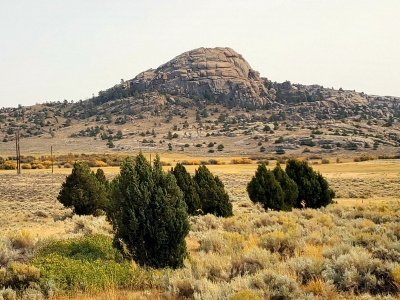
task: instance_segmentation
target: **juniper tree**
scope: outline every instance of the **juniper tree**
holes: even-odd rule
[[[273,173],[275,178],[279,183],[283,191],[284,195],[283,205],[282,205],[281,209],[283,210],[290,211],[292,208],[298,196],[298,190],[297,185],[287,174],[280,166],[279,162],[273,170]]]
[[[218,177],[213,175],[205,165],[202,165],[196,170],[193,178],[197,185],[196,186],[197,192],[200,198],[201,205],[203,213],[206,214],[208,213],[223,217],[228,217],[233,215],[232,209],[232,205],[230,201],[229,196],[225,190],[222,181]]]
[[[201,205],[199,196],[196,189],[196,183],[186,169],[181,163],[177,163],[175,167],[171,169],[172,174],[175,176],[177,183],[179,187],[182,191],[184,196],[184,200],[187,206],[188,214],[193,215],[197,215],[201,213]]]
[[[181,267],[186,256],[186,247],[185,238],[189,231],[189,221],[182,193],[177,184],[173,174],[164,172],[158,155],[152,167],[141,152],[133,161],[127,157],[122,163],[120,173],[111,183],[111,203],[108,215],[115,232],[114,244],[122,250],[127,249],[124,254],[135,260],[138,264],[157,268],[170,267],[174,268]]]
[[[81,215],[97,215],[100,210],[105,210],[108,202],[106,190],[104,185],[98,181],[95,174],[90,169],[88,165],[84,162],[75,162],[71,174],[66,177],[66,181],[63,183],[57,199],[59,201],[66,207],[72,208],[74,213]]]
[[[321,174],[316,172],[310,167],[306,161],[301,161],[293,159],[289,159],[286,165],[286,172],[289,177],[295,181],[298,187],[298,196],[295,202],[295,207],[299,208],[303,207],[303,202],[306,207],[314,208],[318,208],[330,204],[335,195],[334,191],[330,189],[328,184]]]
[[[274,178],[274,173],[266,168],[265,164],[258,165],[258,167],[252,179],[247,186],[247,191],[251,201],[261,203],[265,209],[281,210],[284,205],[284,199],[285,195],[278,181]]]
[[[318,205],[323,206],[327,206],[327,205],[332,203],[334,201],[332,200],[335,196],[335,192],[331,189],[330,190],[329,185],[325,178],[318,172],[317,172],[316,176],[321,188],[321,191],[318,203]]]
[[[109,181],[107,180],[104,172],[103,169],[100,168],[96,171],[95,175],[98,181],[103,185],[104,185],[105,189],[108,190],[109,186]]]

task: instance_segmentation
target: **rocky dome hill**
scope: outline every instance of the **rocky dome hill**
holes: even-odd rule
[[[246,60],[239,54],[230,48],[200,48],[184,53],[155,69],[150,69],[139,74],[134,78],[123,83],[124,87],[136,90],[143,91],[155,90],[176,95],[188,95],[210,98],[216,98],[219,102],[224,103],[231,101],[235,104],[250,104],[256,106],[261,106],[272,101],[274,96],[270,94],[264,84],[264,80],[261,79],[259,72],[253,70]]]
[[[400,98],[389,96],[376,96],[350,90],[329,88],[318,85],[293,84],[288,81],[279,83],[260,76],[241,55],[229,48],[200,48],[183,53],[157,68],[142,72],[132,79],[124,80],[87,100],[50,102],[24,107],[0,109],[0,156],[15,153],[15,134],[18,130],[28,153],[48,153],[49,144],[54,145],[58,152],[76,152],[135,151],[139,149],[147,149],[152,152],[181,151],[195,155],[246,155],[262,152],[295,155],[319,155],[323,153],[341,156],[368,153],[380,154],[397,153],[400,146]]]
[[[268,109],[287,109],[286,105],[302,107],[295,110],[302,115],[311,118],[318,116],[319,119],[334,119],[342,114],[350,116],[360,111],[382,118],[387,117],[399,110],[400,97],[368,95],[362,92],[348,91],[342,89],[326,88],[317,84],[311,85],[293,84],[289,81],[281,83],[274,82],[264,77],[260,77],[260,73],[252,68],[242,55],[230,48],[216,47],[218,48],[200,48],[185,52],[155,69],[150,69],[139,74],[135,78],[125,81],[121,80],[121,83],[108,90],[108,93],[123,90],[125,94],[134,91],[144,92],[157,91],[167,94],[207,100],[211,103],[218,103],[230,107],[243,107],[249,109],[263,108]]]

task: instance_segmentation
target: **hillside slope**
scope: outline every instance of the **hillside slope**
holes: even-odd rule
[[[99,93],[96,97],[82,101],[49,102],[26,107],[0,109],[0,155],[14,155],[15,135],[18,129],[21,137],[21,150],[25,155],[47,153],[52,145],[57,153],[80,152],[129,152],[145,149],[150,152],[182,152],[197,156],[274,154],[278,153],[296,156],[324,155],[331,156],[351,156],[369,153],[378,155],[395,154],[400,143],[398,97],[368,95],[362,92],[330,88],[314,85],[293,84],[289,81],[277,83],[260,76],[241,55],[229,48],[199,48],[182,54],[157,68],[140,73],[135,77]]]

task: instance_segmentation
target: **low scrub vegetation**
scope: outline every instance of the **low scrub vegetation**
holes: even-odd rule
[[[117,154],[76,154],[71,153],[64,155],[56,155],[52,157],[48,156],[42,156],[38,157],[21,155],[21,167],[24,169],[48,169],[52,167],[52,166],[70,168],[77,162],[85,162],[91,167],[119,166],[121,162],[126,155],[124,156]],[[0,156],[0,169],[4,169],[9,170],[16,169],[16,157],[8,157],[5,159]]]
[[[179,268],[152,266],[126,254],[129,249],[128,244],[120,244],[122,252],[115,248],[115,232],[103,216],[83,216],[71,215],[71,209],[64,209],[54,215],[54,225],[74,223],[71,230],[66,230],[62,237],[43,238],[23,231],[0,235],[0,299],[63,299],[76,297],[82,299],[308,299],[397,299],[400,288],[400,203],[396,201],[371,202],[345,206],[334,203],[314,209],[307,206],[301,209],[294,206],[291,211],[265,210],[260,204],[251,202],[245,190],[251,175],[218,173],[218,180],[224,183],[232,205],[233,216],[223,218],[212,214],[195,214],[188,217],[190,228],[185,237],[187,252]],[[129,181],[119,177],[118,182],[135,181],[143,172],[156,178],[167,176],[153,170],[153,166],[143,160],[142,164],[127,164],[123,173]],[[276,170],[270,171],[286,192],[289,188],[290,182],[283,183],[283,169],[279,166]],[[332,181],[335,190],[354,185],[350,178],[346,181]],[[166,186],[161,182],[141,186],[142,190],[150,191],[149,198],[153,197],[153,188]],[[201,170],[200,178],[216,178],[217,176]],[[105,174],[95,174],[97,181],[106,184]],[[153,208],[143,205],[133,209],[151,212]],[[162,228],[162,220],[152,220],[150,225],[158,224]],[[54,206],[55,192],[48,202]],[[150,213],[151,217],[163,216],[159,213]],[[135,296],[120,295],[133,291]],[[116,188],[111,181],[108,191]],[[126,201],[128,195],[135,195],[130,192],[123,196]],[[160,191],[155,197],[164,197]],[[197,188],[186,189],[191,193]],[[188,176],[185,183],[190,187]],[[372,186],[383,185],[380,181]],[[140,236],[131,241],[140,241]],[[123,220],[118,225],[128,223]],[[293,164],[289,159],[287,166]]]
[[[232,164],[250,164],[252,163],[252,159],[248,158],[233,158],[231,161]]]
[[[377,158],[376,156],[370,155],[363,155],[361,156],[357,156],[353,158],[354,163],[355,162],[358,162],[372,160],[376,160]]]
[[[141,267],[132,261],[123,259],[122,255],[113,246],[111,237],[100,235],[88,235],[67,240],[49,240],[32,244],[36,254],[22,263],[11,257],[16,248],[12,243],[3,239],[0,249],[8,248],[10,260],[2,260],[0,271],[0,284],[6,288],[0,291],[5,299],[4,295],[41,295],[42,297],[81,292],[96,293],[113,289],[125,289],[139,291],[152,290],[170,299],[282,299],[394,299],[400,288],[400,264],[399,223],[400,204],[393,202],[384,204],[346,208],[336,205],[320,209],[295,209],[290,212],[265,211],[256,209],[251,213],[241,213],[228,219],[224,219],[211,215],[190,217],[191,229],[187,240],[198,240],[198,248],[192,248],[182,268],[174,270],[168,268],[156,269]]]

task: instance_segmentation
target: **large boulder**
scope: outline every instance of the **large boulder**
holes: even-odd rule
[[[157,90],[172,94],[178,94],[188,96],[193,95],[217,100],[226,104],[230,102],[233,104],[246,105],[261,106],[271,102],[275,97],[274,93],[269,93],[268,89],[263,85],[264,80],[260,78],[259,72],[253,70],[244,58],[232,49],[219,47],[217,48],[200,48],[190,51],[184,53],[155,69],[150,69],[139,74],[134,78],[125,82],[125,86],[142,91]]]

